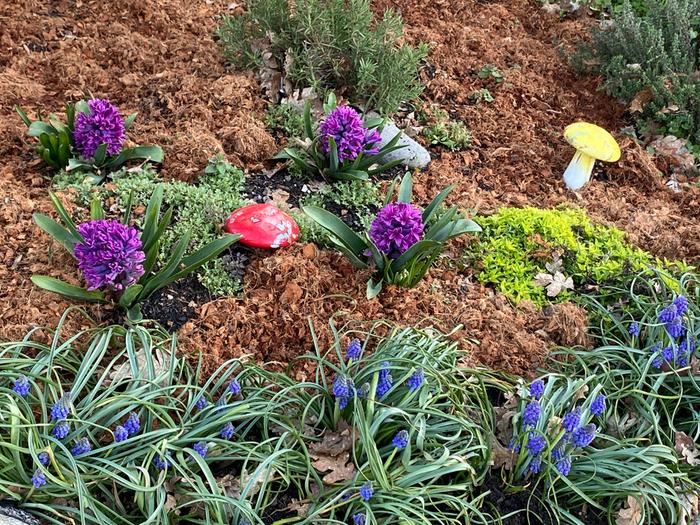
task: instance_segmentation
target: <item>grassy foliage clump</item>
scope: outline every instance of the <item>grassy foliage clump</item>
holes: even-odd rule
[[[434,145],[441,145],[452,151],[464,150],[470,146],[472,142],[472,136],[469,130],[462,121],[451,121],[447,112],[438,108],[432,108],[430,117],[427,117],[428,124],[423,130],[423,135]]]
[[[291,137],[302,138],[304,134],[304,119],[301,111],[292,105],[284,104],[269,104],[265,118],[265,123],[268,129],[280,133],[286,137]]]
[[[221,226],[230,213],[244,204],[242,196],[244,177],[243,172],[229,164],[221,155],[212,158],[195,185],[176,180],[164,184],[164,207],[174,207],[173,223],[163,234],[158,262],[167,261],[174,247],[185,232],[190,231],[192,240],[186,252],[187,256],[221,235]],[[148,167],[138,170],[123,170],[112,175],[112,184],[97,186],[70,172],[58,174],[54,181],[55,189],[67,191],[73,201],[78,207],[76,213],[79,219],[86,219],[91,199],[98,197],[108,211],[123,212],[131,192],[135,207],[146,205],[156,187],[160,183],[155,172]],[[238,278],[229,275],[222,260],[217,259],[206,264],[197,274],[200,281],[213,296],[226,296],[235,294],[240,290],[241,284]]]
[[[593,70],[604,77],[603,86],[608,93],[627,102],[637,99],[642,107],[635,108],[638,124],[643,132],[651,135],[666,134],[689,139],[695,146],[695,153],[700,142],[700,105],[696,104],[700,97],[700,77],[697,72],[700,67],[700,16],[700,0],[645,0],[645,9],[639,11],[627,1],[612,17],[612,22],[603,29],[594,30],[592,43],[583,47],[577,61],[581,64],[593,64]]]
[[[478,242],[468,249],[467,258],[480,269],[478,278],[483,283],[492,285],[514,301],[530,300],[540,305],[547,303],[546,289],[534,282],[539,273],[550,273],[546,264],[555,264],[555,259],[560,256],[561,266],[560,271],[566,277],[571,277],[576,285],[587,283],[603,283],[616,280],[623,274],[640,270],[652,261],[649,255],[627,243],[623,232],[614,228],[593,224],[583,210],[575,209],[503,208],[493,215],[480,218],[479,222],[484,230]],[[557,301],[571,296],[569,292],[563,291],[556,296]]]
[[[262,63],[260,42],[269,39],[269,47],[277,63],[284,66],[287,77],[296,88],[313,87],[321,92],[333,89],[369,109],[377,109],[384,114],[395,111],[401,102],[413,99],[423,90],[418,77],[418,65],[427,53],[427,46],[421,45],[416,48],[397,44],[402,34],[402,24],[400,16],[388,10],[381,19],[376,19],[370,8],[369,0],[298,0],[292,3],[285,0],[255,0],[247,3],[248,11],[243,15],[224,18],[218,32],[226,57],[240,68],[258,68]]]

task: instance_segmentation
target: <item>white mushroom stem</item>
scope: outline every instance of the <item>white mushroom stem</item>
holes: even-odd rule
[[[569,189],[573,190],[577,190],[584,186],[590,179],[595,161],[596,159],[579,150],[578,150],[572,159],[563,175],[564,182]]]

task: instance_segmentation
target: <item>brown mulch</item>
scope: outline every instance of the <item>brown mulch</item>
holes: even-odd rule
[[[32,225],[31,213],[50,212],[44,167],[34,159],[23,125],[11,107],[21,104],[30,115],[60,110],[64,101],[90,94],[111,99],[125,113],[140,112],[130,138],[135,142],[161,144],[167,157],[161,173],[167,178],[192,180],[215,151],[223,151],[232,163],[256,172],[277,146],[261,121],[266,102],[253,75],[226,69],[213,35],[218,16],[234,5],[227,0],[123,0],[115,3],[92,0],[59,0],[52,2],[5,2],[0,5],[0,46],[0,152],[4,167],[0,171],[2,267],[0,271],[0,338],[20,338],[31,326],[53,324],[68,303],[34,288],[29,279],[36,272],[76,281],[76,274],[68,258]],[[378,12],[389,6],[402,12],[406,25],[406,40],[430,42],[429,66],[423,73],[427,86],[425,97],[468,124],[476,140],[473,149],[457,153],[440,151],[427,172],[416,177],[416,197],[425,202],[447,184],[457,184],[451,201],[482,213],[504,205],[549,207],[566,201],[586,208],[593,217],[626,230],[633,241],[658,256],[700,260],[700,190],[668,191],[654,161],[642,148],[619,136],[624,152],[621,162],[601,167],[595,179],[577,196],[565,190],[560,177],[574,151],[561,139],[562,128],[578,119],[593,121],[615,132],[629,123],[623,106],[597,91],[597,79],[578,77],[568,69],[558,44],[569,45],[585,34],[589,20],[560,20],[539,10],[538,3],[525,0],[374,0]],[[513,372],[526,373],[540,362],[548,347],[555,344],[586,344],[585,312],[572,305],[560,305],[541,312],[526,303],[514,308],[501,296],[442,264],[412,291],[389,287],[376,301],[365,300],[365,275],[353,271],[339,255],[299,246],[252,263],[244,295],[203,305],[199,317],[181,329],[182,349],[206,348],[208,367],[230,356],[251,354],[255,359],[284,362],[311,349],[310,319],[322,345],[329,341],[328,317],[364,323],[380,318],[406,325],[432,325],[448,331],[463,325],[454,335],[478,362]],[[499,85],[478,78],[477,71],[490,62],[505,72],[505,81]],[[468,94],[486,86],[496,98],[492,104],[473,104]],[[109,315],[94,306],[90,311],[98,320]]]

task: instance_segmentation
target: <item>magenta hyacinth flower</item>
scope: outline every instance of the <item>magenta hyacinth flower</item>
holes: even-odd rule
[[[422,239],[424,230],[424,225],[421,211],[410,203],[389,203],[380,210],[370,226],[369,237],[379,250],[393,259],[397,258],[411,247]]]
[[[319,127],[319,136],[321,149],[327,155],[330,149],[329,138],[333,138],[337,146],[338,158],[340,164],[346,160],[353,161],[361,152],[367,155],[374,155],[379,152],[378,145],[381,139],[379,133],[375,130],[369,130],[365,128],[362,119],[356,110],[348,106],[338,106],[322,121]]]
[[[120,291],[137,282],[144,273],[143,262],[145,258],[139,233],[136,229],[123,224],[115,220],[94,220],[79,225],[77,229],[85,241],[75,246],[75,257],[88,285],[90,291],[105,287]]]
[[[78,112],[75,117],[73,139],[76,150],[85,158],[92,158],[99,146],[103,144],[107,145],[106,151],[107,155],[117,155],[121,150],[125,140],[125,123],[117,108],[107,100],[99,99],[92,99],[87,102],[89,113]]]

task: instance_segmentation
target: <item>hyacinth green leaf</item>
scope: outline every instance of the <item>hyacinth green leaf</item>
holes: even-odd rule
[[[148,204],[145,212],[144,221],[141,239],[144,246],[150,246],[153,241],[154,235],[156,230],[164,193],[164,189],[162,184],[159,184],[154,191]]]
[[[192,254],[186,257],[182,261],[183,269],[170,277],[170,282],[186,276],[211,260],[215,258],[221,253],[241,238],[241,235],[226,234],[221,237],[209,243]]]
[[[401,136],[401,132],[399,132],[380,150],[380,154],[384,154],[397,149],[405,148],[407,146],[403,145],[398,146],[397,144]]]
[[[437,210],[440,205],[453,190],[455,186],[451,185],[441,191],[430,203],[424,210],[422,216],[423,222],[427,224]]]
[[[39,143],[48,150],[52,151],[54,147],[54,142],[50,139],[52,139],[52,135],[48,134],[42,134],[38,136]]]
[[[134,190],[130,191],[124,206],[125,210],[122,219],[122,224],[129,224],[133,207],[133,200]]]
[[[125,119],[124,124],[125,130],[129,130],[130,128],[133,124],[138,113],[134,113],[130,115]]]
[[[325,113],[329,113],[334,109],[335,109],[337,105],[337,101],[336,96],[334,92],[329,92],[323,107]]]
[[[367,248],[367,243],[340,219],[331,213],[321,208],[306,205],[303,209],[304,213],[321,226],[337,237],[351,252],[357,256],[362,254]]]
[[[422,240],[412,246],[405,252],[391,263],[391,269],[394,273],[398,273],[400,271],[413,260],[425,255],[442,246],[441,243],[433,240]]]
[[[83,168],[91,170],[93,167],[90,163],[74,158],[70,158],[68,164],[67,171],[71,171],[81,169]]]
[[[50,114],[48,118],[49,124],[55,129],[58,134],[66,133],[69,131],[64,124],[57,118],[55,114]]]
[[[109,162],[109,169],[116,169],[125,163],[131,160],[144,160],[157,163],[162,163],[164,156],[163,149],[156,145],[146,145],[122,150],[119,155]]]
[[[314,136],[312,121],[311,116],[311,103],[307,100],[304,106],[304,116],[303,114],[304,122],[304,130],[307,138],[313,140]]]
[[[30,124],[27,134],[33,137],[40,137],[43,135],[56,135],[57,131],[50,125],[44,122],[40,121],[35,121]]]
[[[412,199],[412,190],[413,186],[412,179],[410,173],[406,173],[403,178],[399,187],[397,197],[398,202],[405,203],[411,203]]]
[[[367,242],[367,246],[372,256],[373,260],[379,271],[383,271],[386,265],[387,260],[383,253],[379,250],[375,244],[371,240]]]
[[[281,152],[274,157],[276,159],[290,159],[303,169],[305,171],[310,171],[311,167],[309,163],[299,154],[297,150],[290,148],[286,148]]]
[[[123,308],[128,309],[136,300],[143,289],[143,286],[139,284],[135,284],[126,288],[126,289],[119,299],[119,305]]]
[[[90,215],[92,220],[100,220],[105,218],[105,213],[99,198],[93,198],[90,204]]]
[[[93,158],[93,163],[97,166],[101,166],[104,162],[106,157],[107,147],[108,145],[105,143],[101,143],[95,151]]]
[[[127,317],[130,321],[135,322],[139,322],[143,320],[143,317],[140,305],[136,304],[131,307],[127,309]]]
[[[46,215],[35,213],[32,218],[39,228],[40,228],[63,246],[72,254],[74,253],[74,245],[81,240],[76,238],[71,232]]]
[[[106,302],[103,292],[97,291],[88,291],[80,287],[73,285],[52,277],[39,275],[33,275],[31,278],[32,282],[38,287],[69,298],[74,300],[103,303]]]
[[[143,289],[139,297],[140,301],[148,297],[152,293],[170,282],[170,278],[177,269],[181,262],[190,241],[190,233],[188,232],[182,236],[176,245],[170,258],[165,266],[154,276],[144,280]]]
[[[427,239],[433,239],[436,233],[440,231],[456,217],[457,213],[456,208],[449,208],[428,230],[424,236]]]
[[[79,242],[83,241],[82,236],[78,233],[77,228],[74,222],[68,213],[63,206],[58,198],[53,192],[49,192],[49,196],[51,200],[53,205],[60,217],[63,222],[71,233],[77,238]]]
[[[338,170],[339,165],[338,152],[337,145],[333,137],[328,137],[329,147],[330,167],[330,171],[335,174]]]
[[[403,162],[403,159],[396,159],[372,169],[368,170],[369,175],[373,175],[378,174],[389,170]]]
[[[67,103],[65,109],[67,120],[67,126],[70,131],[74,130],[75,112],[75,104]]]
[[[340,171],[334,172],[331,175],[332,178],[336,180],[345,180],[349,181],[356,180],[368,180],[369,176],[367,172],[359,170],[345,169]]]
[[[60,136],[60,142],[58,152],[59,163],[62,168],[68,165],[70,158],[70,140],[67,133],[65,133]]]
[[[367,299],[370,300],[376,298],[382,290],[383,282],[384,281],[380,280],[375,284],[371,278],[367,284],[367,288],[366,293]]]
[[[28,127],[30,126],[32,122],[21,108],[21,107],[16,105],[14,108],[26,126]]]
[[[160,240],[165,230],[169,225],[172,219],[173,213],[173,208],[171,207],[164,213],[153,235],[148,243],[144,243],[144,251],[148,253],[154,244]]]
[[[75,114],[76,113],[84,113],[89,114],[90,112],[89,106],[85,100],[81,100],[74,104],[73,108],[74,116]]]
[[[396,179],[392,180],[391,184],[388,189],[383,203],[384,206],[388,205],[391,201],[395,192],[397,183],[397,179],[395,178]]]
[[[372,118],[369,118],[364,120],[364,127],[371,130],[371,129],[375,129],[380,127],[381,126],[385,123],[385,119],[380,117],[376,117]]]
[[[146,281],[149,277],[150,273],[154,266],[158,256],[160,247],[160,239],[156,239],[156,240],[151,246],[148,251],[145,251],[146,257],[143,267],[144,267],[144,274],[139,282]]]
[[[358,255],[354,253],[345,245],[336,238],[331,238],[331,242],[335,248],[348,258],[353,266],[358,269],[364,269],[368,267],[367,263],[364,262]]]

